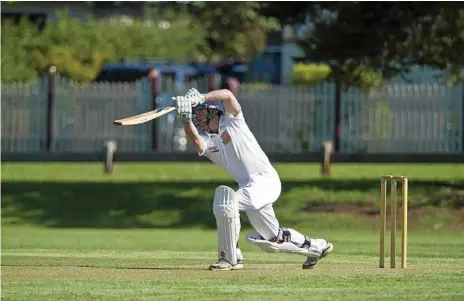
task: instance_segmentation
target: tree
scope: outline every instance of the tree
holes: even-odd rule
[[[109,22],[102,20],[97,21],[89,17],[85,20],[73,19],[66,11],[57,14],[57,19],[47,23],[43,30],[38,30],[34,24],[24,19],[18,25],[7,23],[2,23],[2,81],[25,81],[37,78],[41,73],[46,71],[50,65],[55,65],[59,73],[70,79],[80,81],[88,81],[93,79],[105,62],[113,62],[128,58],[134,59],[148,57],[165,57],[184,60],[193,59],[198,52],[198,48],[204,43],[201,29],[198,24],[187,17],[179,19],[170,19],[160,14],[151,17],[157,22],[149,22],[145,20],[132,20],[128,22]]]
[[[304,51],[306,59],[311,62],[329,64],[336,75],[340,75],[346,85],[356,85],[359,81],[359,68],[373,72],[379,72],[386,78],[409,72],[409,68],[414,65],[430,66],[444,70],[448,69],[455,78],[464,64],[464,27],[464,6],[459,2],[422,3],[418,2],[324,2],[287,4],[271,2],[261,11],[267,16],[279,15],[280,22],[300,23],[309,20],[312,26],[304,38],[296,41]]]
[[[280,25],[276,18],[264,16],[260,14],[261,2],[212,2],[194,1],[181,4],[173,2],[163,3],[162,7],[168,7],[174,9],[176,13],[181,15],[186,13],[197,21],[204,28],[204,36],[206,43],[201,50],[204,56],[204,60],[209,62],[225,58],[243,61],[251,59],[253,55],[265,48],[267,32],[280,29]]]
[[[2,47],[1,56],[1,71],[2,81],[24,81],[38,77],[38,72],[35,68],[31,67],[34,61],[32,51],[37,43],[37,37],[39,34],[37,27],[33,26],[28,20],[22,19],[19,24],[14,25],[6,21],[2,23],[2,28],[1,43]]]

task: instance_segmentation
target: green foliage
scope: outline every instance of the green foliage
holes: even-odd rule
[[[308,86],[316,85],[324,80],[328,79],[332,76],[332,71],[330,65],[320,64],[310,64],[298,63],[293,66],[292,75],[292,83],[302,85],[310,85]],[[363,90],[368,90],[377,87],[382,84],[383,78],[381,74],[370,69],[362,67],[359,67],[351,73],[345,73],[343,79],[343,83],[345,87],[355,86]]]
[[[33,66],[33,54],[32,52],[37,42],[38,30],[25,20],[23,20],[17,25],[13,25],[8,22],[2,22],[1,47],[1,77],[2,81],[25,81],[38,77],[38,71]]]
[[[328,65],[316,64],[308,64],[298,63],[293,66],[292,75],[292,83],[296,84],[307,85],[315,85],[326,79],[330,76],[331,70]]]
[[[383,78],[382,74],[371,69],[366,67],[361,66],[356,68],[352,71],[346,71],[342,69],[344,71],[342,79],[343,88],[347,89],[350,87],[356,87],[362,90],[367,91],[379,87],[383,82]]]
[[[60,74],[77,81],[83,81],[90,80],[94,77],[104,61],[112,56],[112,48],[105,38],[104,28],[98,25],[96,21],[90,18],[84,21],[72,18],[65,12],[60,12],[56,22],[50,22],[40,34],[36,47],[32,50],[33,54],[33,65],[37,70],[42,71],[46,70],[49,65],[54,65]]]
[[[120,21],[116,22],[98,21],[90,17],[85,20],[72,18],[67,12],[61,12],[57,14],[57,20],[49,22],[42,31],[38,30],[35,25],[23,19],[18,25],[6,23],[2,24],[2,81],[26,81],[36,78],[51,65],[55,65],[60,74],[77,81],[88,81],[94,78],[98,71],[105,62],[114,62],[126,58],[135,59],[145,57],[166,57],[176,59],[193,59],[199,47],[203,43],[201,27],[187,17],[165,20],[169,18],[154,12],[147,21],[137,20],[130,23]]]
[[[438,2],[425,5],[420,2],[359,2],[269,2],[260,10],[265,16],[278,18],[282,24],[304,24],[309,18],[312,26],[308,26],[307,35],[296,39],[308,60],[321,64],[327,64],[342,70],[344,85],[359,86],[359,78],[357,69],[361,66],[365,69],[381,73],[385,79],[400,74],[407,74],[412,66],[429,66],[449,71],[447,75],[451,83],[457,84],[463,79],[460,75],[464,61],[464,8],[460,2]],[[379,81],[380,77],[371,72],[371,76],[365,75],[363,79],[374,83]]]
[[[201,49],[205,59],[210,61],[222,58],[231,58],[239,60],[247,60],[251,59],[253,55],[264,49],[268,32],[280,29],[280,25],[276,18],[264,16],[260,13],[260,9],[264,3],[251,1],[241,2],[202,2],[201,1],[188,3],[184,9],[201,24],[205,32],[205,39],[208,43]],[[182,6],[175,5],[177,11],[181,10]]]

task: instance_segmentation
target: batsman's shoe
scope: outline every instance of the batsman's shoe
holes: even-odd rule
[[[209,265],[211,266],[209,268],[210,270],[219,271],[236,270],[243,269],[243,260],[237,260],[237,264],[235,265],[230,264],[226,259],[220,258],[216,264]]]
[[[329,255],[333,250],[333,245],[325,240],[323,239],[312,239],[306,238],[306,240],[304,246],[306,247],[314,253],[318,253],[321,254],[317,257],[307,257],[306,261],[303,263],[302,268],[305,269],[312,269],[318,265],[319,261],[319,260]]]

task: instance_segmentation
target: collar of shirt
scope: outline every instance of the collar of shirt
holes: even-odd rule
[[[223,115],[220,117],[219,124],[218,134],[207,132],[205,132],[210,138],[221,135],[223,133],[225,125],[225,115]]]

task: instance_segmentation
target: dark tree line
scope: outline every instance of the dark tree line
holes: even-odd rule
[[[39,31],[23,23],[17,26],[2,24],[2,76],[9,73],[8,80],[33,78],[49,63],[61,64],[71,78],[90,79],[103,62],[114,61],[130,56],[134,58],[146,56],[157,57],[173,56],[199,62],[214,62],[225,58],[243,61],[248,61],[266,46],[266,37],[269,32],[278,31],[286,24],[310,24],[306,33],[295,40],[304,52],[303,62],[317,63],[330,66],[330,77],[347,86],[360,85],[366,73],[377,74],[387,78],[400,74],[406,74],[413,65],[431,66],[448,72],[449,79],[457,81],[464,62],[464,4],[460,2],[221,2],[153,2],[149,4],[163,13],[148,14],[147,18],[153,21],[151,27],[147,27],[144,20],[139,20],[131,26],[109,25],[94,21],[85,23],[62,19],[57,22],[47,24],[43,30]],[[170,25],[164,29],[163,21],[168,21]]]
[[[266,16],[278,18],[281,24],[293,24],[310,21],[312,27],[305,36],[296,41],[304,52],[307,61],[329,64],[335,75],[339,73],[349,82],[357,82],[356,70],[363,68],[379,72],[386,78],[401,74],[407,74],[413,65],[429,66],[448,71],[451,80],[457,80],[461,69],[464,65],[464,3],[460,2],[269,2],[262,7],[261,13]]]

